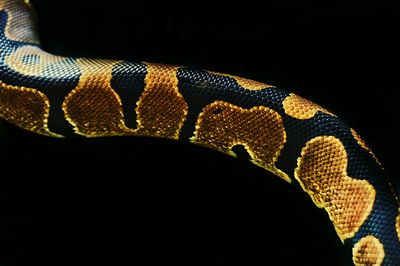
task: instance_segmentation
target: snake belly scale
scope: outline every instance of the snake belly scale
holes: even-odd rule
[[[28,0],[0,0],[0,118],[31,132],[51,137],[73,137],[78,135],[88,137],[127,136],[151,136],[192,142],[234,156],[234,147],[240,145],[248,152],[251,162],[273,173],[281,179],[297,185],[308,194],[317,207],[325,210],[345,248],[350,251],[354,265],[400,265],[400,223],[399,200],[379,161],[355,130],[329,111],[297,95],[273,86],[235,76],[192,68],[142,62],[135,62],[82,58],[63,57],[50,54],[41,49],[32,8]]]

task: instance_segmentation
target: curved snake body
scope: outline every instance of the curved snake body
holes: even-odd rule
[[[354,265],[400,265],[400,224],[399,201],[378,160],[358,134],[338,117],[316,104],[273,86],[234,76],[192,68],[140,62],[119,61],[55,56],[44,51],[40,47],[29,1],[18,0],[0,0],[0,117],[17,126],[35,133],[53,137],[71,137],[79,135],[87,137],[120,136],[152,136],[187,141],[205,146],[235,156],[233,147],[240,145],[245,148],[253,163],[275,174],[287,182],[297,182],[319,208],[325,209],[345,247],[351,250]]]

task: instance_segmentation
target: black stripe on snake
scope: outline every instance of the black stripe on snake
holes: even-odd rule
[[[0,0],[0,117],[11,124],[34,133],[54,138],[129,136],[143,136],[185,141],[213,149],[235,157],[235,147],[241,146],[248,155],[251,162],[289,183],[294,184],[307,193],[317,207],[325,210],[344,246],[350,252],[354,265],[400,265],[400,224],[399,199],[384,171],[382,164],[356,131],[330,111],[295,94],[274,86],[232,75],[208,71],[190,67],[132,61],[67,57],[50,54],[41,48],[32,7],[28,1],[16,0]]]

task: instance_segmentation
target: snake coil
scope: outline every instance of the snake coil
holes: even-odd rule
[[[400,222],[399,199],[387,178],[379,161],[354,129],[350,128],[336,116],[320,106],[298,96],[273,86],[239,77],[192,68],[140,62],[64,57],[49,54],[41,49],[35,25],[34,15],[29,1],[17,0],[0,0],[0,117],[12,124],[35,133],[51,137],[71,137],[79,135],[87,137],[126,136],[149,136],[181,140],[199,144],[235,156],[233,148],[239,144],[248,152],[251,162],[273,173],[289,183],[296,182],[311,198],[317,207],[325,209],[346,249],[351,250],[354,265],[400,265]]]

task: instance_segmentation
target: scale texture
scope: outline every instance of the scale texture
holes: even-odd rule
[[[235,146],[242,146],[247,152],[251,162],[271,172],[286,182],[294,183],[308,194],[317,207],[325,210],[344,245],[344,252],[351,254],[354,265],[400,265],[400,226],[399,199],[377,158],[358,134],[338,117],[322,107],[299,96],[270,85],[235,76],[192,68],[150,63],[96,59],[63,57],[50,54],[41,49],[36,28],[35,16],[29,1],[15,0],[0,0],[0,118],[31,132],[51,137],[64,137],[151,136],[192,142],[234,156]]]

